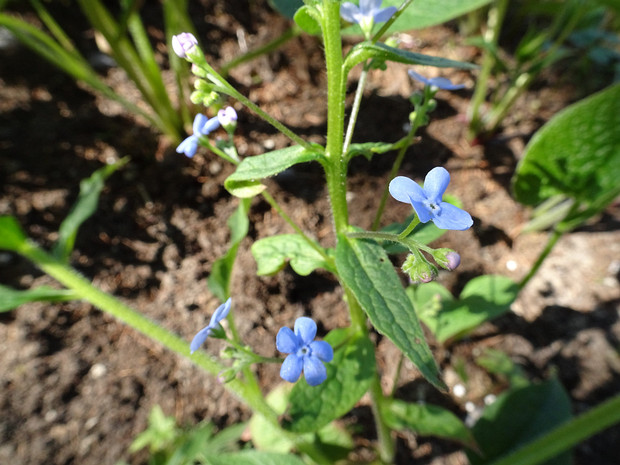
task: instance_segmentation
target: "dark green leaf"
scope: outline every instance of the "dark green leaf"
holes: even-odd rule
[[[15,217],[6,215],[8,216],[0,216],[0,249],[3,249],[17,252],[26,242],[27,238]]]
[[[319,161],[323,158],[321,153],[308,151],[299,145],[266,153],[261,155],[245,158],[238,166],[235,172],[227,178],[224,185],[227,190],[233,195],[243,198],[253,197],[263,191],[267,187],[259,183],[261,179],[275,175],[296,164],[312,161]]]
[[[288,414],[290,421],[286,421],[285,428],[298,433],[313,432],[317,431],[332,421],[348,412],[368,389],[375,374],[375,365],[374,346],[366,336],[356,334],[349,336],[349,330],[338,329],[330,332],[325,339],[335,350],[333,361],[326,364],[327,372],[327,381],[317,386],[313,387],[301,380],[296,383],[291,393]]]
[[[528,145],[524,157],[518,167],[514,182],[514,189],[517,200],[528,205],[537,205],[543,201],[559,194],[570,196],[585,206],[594,206],[592,214],[601,209],[620,192],[620,130],[620,84],[616,84],[568,107],[556,115],[536,133]]]
[[[344,65],[345,73],[348,74],[351,69],[358,64],[366,61],[370,59],[375,59],[381,61],[392,61],[406,64],[431,66],[438,67],[448,67],[466,69],[473,69],[477,66],[472,64],[448,59],[411,52],[393,47],[380,43],[363,42],[353,47],[346,57]]]
[[[383,410],[384,414],[384,418],[390,428],[398,430],[408,429],[422,436],[435,436],[450,439],[461,443],[471,448],[476,448],[475,441],[471,432],[459,418],[450,411],[436,405],[409,403],[397,399],[393,399],[386,402]]]
[[[230,280],[239,245],[241,241],[247,234],[249,226],[248,213],[250,207],[251,199],[241,199],[238,207],[228,220],[227,223],[231,231],[231,244],[229,249],[223,256],[219,258],[213,263],[210,275],[207,279],[207,286],[222,302],[226,301],[230,296]]]
[[[288,261],[295,272],[300,275],[305,276],[309,274],[317,268],[329,269],[329,267],[320,253],[312,247],[300,236],[296,234],[286,234],[261,239],[255,242],[251,248],[252,253],[258,265],[257,275],[270,275],[275,273],[282,269]]]
[[[419,317],[429,328],[440,342],[457,337],[461,337],[474,329],[484,322],[492,319],[508,311],[518,294],[519,289],[517,284],[509,278],[497,275],[485,275],[473,279],[465,286],[458,300],[454,300],[443,292],[438,292],[437,285],[429,288],[427,284],[421,284],[416,290],[412,287],[409,293],[413,298],[414,305]],[[436,299],[435,295],[440,295],[440,302]]]
[[[62,222],[59,229],[59,237],[53,249],[53,254],[62,261],[66,261],[73,250],[77,234],[80,227],[96,210],[101,192],[103,189],[105,180],[118,169],[125,165],[130,159],[125,158],[116,163],[107,165],[94,172],[89,178],[85,179],[80,182],[80,192],[77,200],[67,217]]]
[[[25,303],[39,301],[57,302],[78,299],[79,297],[76,293],[70,290],[59,290],[46,286],[42,286],[27,290],[17,290],[6,286],[0,285],[0,312],[12,310]]]
[[[485,409],[482,416],[475,425],[472,431],[484,458],[473,452],[468,451],[468,455],[471,465],[481,465],[489,463],[541,436],[571,418],[571,408],[570,401],[561,384],[555,378],[543,383],[510,390],[499,396],[496,401]],[[553,459],[548,461],[544,465],[564,465],[572,463],[570,453],[565,453]]]
[[[440,389],[446,388],[439,377],[439,371],[426,341],[421,327],[410,300],[406,294],[399,278],[383,248],[374,242],[361,240],[350,240],[345,236],[339,236],[336,252],[336,265],[339,275],[346,286],[350,288],[376,330],[385,335],[414,363],[426,379]]]

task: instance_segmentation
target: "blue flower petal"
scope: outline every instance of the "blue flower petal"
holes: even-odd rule
[[[320,384],[326,380],[327,376],[326,368],[320,360],[317,357],[312,356],[303,358],[303,369],[305,378],[307,382],[310,386],[316,386]]]
[[[192,135],[187,138],[181,142],[181,144],[177,147],[176,152],[179,153],[184,153],[188,158],[192,158],[195,154],[197,150],[198,144],[198,140],[196,136]]]
[[[287,327],[282,327],[279,331],[276,338],[276,346],[277,350],[283,353],[291,354],[296,352],[299,346],[299,338],[295,335],[291,329]]]
[[[469,213],[461,209],[446,202],[442,202],[440,205],[441,210],[439,214],[434,217],[433,220],[436,226],[441,229],[458,230],[465,230],[469,228],[473,225],[473,219]]]
[[[212,316],[209,325],[214,328],[224,319],[226,318],[230,310],[231,306],[231,297],[227,301],[218,307]]]
[[[328,362],[332,361],[333,357],[333,349],[329,343],[325,341],[314,341],[308,345],[312,351],[312,356],[316,357],[323,362]]]
[[[361,11],[364,16],[371,16],[376,10],[380,8],[382,0],[360,0],[359,7]]]
[[[381,9],[380,9],[374,13],[374,20],[376,23],[385,22],[389,20],[394,14],[397,10],[397,8],[393,6],[389,7],[388,7]]]
[[[316,335],[317,330],[317,326],[315,322],[311,319],[307,317],[301,317],[296,320],[294,325],[295,335],[299,338],[303,345],[307,345],[311,343],[314,339]]]
[[[190,354],[192,354],[202,346],[210,334],[212,326],[208,325],[197,333],[192,340],[190,346]]]
[[[422,202],[427,199],[424,191],[416,182],[409,178],[402,176],[397,176],[389,183],[389,191],[392,197],[401,202],[406,203],[411,203],[411,197],[417,202]]]
[[[432,213],[426,204],[422,202],[418,202],[411,199],[410,202],[416,213],[420,222],[425,223],[435,218]]]
[[[198,113],[195,117],[193,123],[193,132],[196,136],[200,134],[201,132],[202,127],[204,126],[208,119],[205,115]]]
[[[292,383],[296,382],[299,378],[301,374],[303,366],[303,362],[301,357],[299,357],[295,354],[291,354],[286,357],[283,363],[281,368],[280,373],[281,378],[287,381]]]
[[[208,120],[203,126],[200,131],[201,136],[202,135],[207,135],[211,133],[213,131],[219,128],[220,124],[219,118],[217,116]]]
[[[465,84],[453,84],[450,79],[442,77],[437,77],[429,80],[430,85],[434,86],[440,89],[449,90],[457,90],[465,88]]]
[[[435,167],[426,175],[424,183],[424,191],[428,199],[436,203],[440,203],[443,195],[450,181],[450,174],[444,167]]]
[[[357,23],[359,19],[360,15],[360,11],[357,5],[350,2],[345,2],[341,4],[340,13],[341,17],[346,21],[352,23]]]

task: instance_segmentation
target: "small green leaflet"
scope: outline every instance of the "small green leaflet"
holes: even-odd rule
[[[42,286],[27,290],[17,290],[7,286],[0,285],[0,312],[9,311],[16,308],[21,305],[29,302],[42,301],[57,302],[78,299],[79,297],[76,293],[70,290],[61,290],[52,288],[48,286]]]
[[[416,366],[427,380],[440,389],[446,389],[439,376],[439,371],[425,338],[412,304],[407,296],[399,278],[383,248],[374,242],[362,240],[352,240],[340,234],[336,250],[336,267],[343,282],[352,292],[378,332],[387,336]]]
[[[59,237],[53,249],[53,255],[59,259],[66,262],[73,249],[78,231],[80,227],[86,220],[92,216],[98,205],[99,197],[104,187],[105,180],[118,169],[125,165],[129,160],[129,158],[123,158],[119,162],[107,165],[94,172],[89,178],[85,179],[80,182],[80,192],[77,200],[70,212],[61,224],[58,232]]]
[[[269,452],[265,452],[254,450],[245,451],[221,454],[214,457],[206,457],[206,463],[213,465],[305,465],[305,462],[295,455],[289,454],[280,454]]]
[[[472,64],[408,51],[396,48],[380,43],[363,42],[353,47],[347,55],[343,67],[346,76],[354,66],[370,59],[375,59],[381,61],[392,61],[406,64],[431,66],[438,67],[446,67],[466,69],[473,69],[477,66]]]
[[[274,274],[280,270],[289,262],[294,271],[301,276],[306,276],[318,268],[329,269],[329,265],[325,261],[322,255],[316,250],[303,238],[296,234],[285,234],[283,235],[273,236],[261,239],[255,242],[251,247],[251,251],[258,265],[257,275],[270,275]]]
[[[327,380],[318,386],[313,387],[308,385],[305,381],[300,379],[295,385],[290,395],[290,407],[287,413],[290,420],[283,424],[285,428],[297,433],[313,432],[317,431],[335,419],[347,413],[363,395],[368,389],[375,374],[375,360],[373,344],[365,335],[357,334],[349,335],[350,331],[345,329],[338,329],[330,332],[324,339],[335,349],[333,362],[326,363],[327,373]]]
[[[392,429],[399,430],[407,429],[423,436],[435,436],[453,440],[471,448],[476,448],[475,441],[471,432],[459,418],[450,411],[438,406],[429,404],[408,403],[397,399],[389,399],[382,407],[384,418],[387,423]]]
[[[410,286],[407,290],[418,316],[428,327],[440,342],[464,336],[484,322],[492,319],[508,311],[518,294],[519,288],[517,284],[508,277],[497,275],[483,275],[470,280],[461,293],[459,299],[454,299],[449,291],[439,284],[434,282],[417,286]]]
[[[6,215],[7,216],[0,216],[0,249],[3,249],[18,252],[27,241],[27,237],[21,228],[16,218],[15,217]]]
[[[231,232],[231,244],[229,249],[223,256],[219,258],[213,263],[210,275],[207,279],[207,286],[222,302],[226,301],[230,296],[230,281],[235,260],[240,242],[247,234],[249,227],[248,211],[250,207],[251,199],[240,199],[239,205],[235,211],[230,217],[227,222]]]
[[[316,152],[307,150],[300,146],[294,146],[251,157],[245,158],[238,166],[235,172],[225,180],[224,186],[232,195],[243,198],[248,198],[260,194],[266,187],[259,181],[265,178],[273,176],[296,164],[312,161],[321,161],[323,156],[318,147]]]

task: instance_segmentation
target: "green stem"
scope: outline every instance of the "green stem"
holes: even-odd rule
[[[394,14],[380,29],[373,37],[370,41],[374,44],[384,35],[391,26],[406,9],[414,0],[405,0]]]
[[[549,238],[545,247],[538,257],[536,261],[525,277],[520,281],[519,286],[522,290],[538,271],[544,261],[550,253],[556,244],[563,234],[564,230],[559,229],[556,227],[553,231]]]
[[[359,79],[357,87],[353,105],[352,107],[344,143],[343,148],[343,154],[347,154],[351,142],[357,119],[364,90],[367,80],[369,64],[367,62],[364,66]]]
[[[224,77],[228,76],[230,70],[244,63],[271,52],[290,40],[300,35],[302,31],[300,28],[294,25],[277,38],[260,47],[256,48],[238,56],[221,66],[220,71],[220,75]]]
[[[593,435],[611,426],[620,422],[620,394],[595,407],[589,411],[563,424],[536,440],[506,457],[493,462],[491,465],[535,465],[545,462],[563,452],[568,450]]]
[[[346,230],[348,226],[348,211],[346,196],[347,178],[346,180],[347,162],[343,152],[345,91],[346,85],[346,77],[343,72],[342,48],[340,30],[340,2],[335,0],[323,0],[323,16],[322,27],[328,82],[328,111],[326,151],[327,161],[324,165],[326,173],[327,186],[331,203],[335,230],[337,234]]]
[[[395,454],[395,441],[392,437],[391,430],[385,421],[381,413],[380,405],[385,397],[382,390],[381,383],[378,373],[376,373],[371,385],[369,393],[371,402],[371,408],[373,412],[379,445],[379,455],[382,462],[388,464],[393,463]]]

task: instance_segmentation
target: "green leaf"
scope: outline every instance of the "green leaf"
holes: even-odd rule
[[[336,267],[343,282],[353,293],[377,331],[387,336],[417,367],[425,378],[440,389],[446,388],[440,379],[438,370],[411,302],[404,290],[399,278],[383,248],[374,242],[359,240],[349,240],[346,236],[340,235],[336,249]]]
[[[281,430],[277,428],[260,414],[255,413],[250,420],[249,425],[252,442],[257,449],[271,452],[282,453],[287,453],[293,449],[295,445],[293,441],[282,434]],[[288,399],[293,386],[290,384],[280,384],[269,393],[265,399],[267,403],[278,415],[282,415],[285,411],[288,404]]]
[[[369,142],[365,143],[357,143],[351,144],[346,155],[350,159],[361,154],[369,160],[376,154],[381,154],[399,148],[398,144],[379,142]]]
[[[208,463],[212,465],[306,465],[299,457],[291,454],[286,455],[269,452],[264,452],[252,450],[223,454],[216,456],[207,458]]]
[[[63,221],[59,229],[59,237],[53,249],[53,254],[59,259],[63,261],[67,261],[74,247],[76,237],[80,227],[96,210],[101,192],[103,189],[105,180],[118,169],[126,164],[130,159],[125,158],[116,163],[107,165],[94,172],[89,178],[85,179],[80,182],[80,192],[77,200],[67,217]]]
[[[450,411],[438,406],[426,404],[408,403],[401,400],[393,399],[386,402],[386,406],[382,406],[385,420],[389,427],[396,430],[402,430],[407,429],[412,431],[417,434],[424,436],[435,436],[450,439],[459,442],[464,445],[471,448],[475,448],[476,446],[474,438],[471,432],[459,418]]]
[[[286,234],[264,238],[259,240],[254,243],[251,248],[252,253],[258,265],[257,275],[270,275],[274,274],[283,268],[288,261],[295,272],[302,276],[306,276],[318,268],[329,269],[329,265],[325,261],[323,257],[319,252],[309,245],[307,241],[297,234]]]
[[[14,309],[23,304],[30,302],[40,301],[57,302],[78,299],[79,297],[74,291],[68,290],[62,290],[54,289],[48,286],[42,286],[27,290],[17,290],[7,286],[0,285],[0,313]]]
[[[303,0],[269,0],[269,2],[274,9],[284,16],[293,19],[295,13],[299,8],[303,6]]]
[[[237,208],[227,221],[228,226],[231,232],[231,244],[229,249],[223,256],[219,258],[213,263],[210,275],[207,279],[207,285],[210,291],[223,302],[227,300],[230,296],[230,280],[239,245],[242,240],[247,234],[249,227],[248,211],[250,207],[251,199],[241,199]]]
[[[233,195],[243,198],[253,197],[263,191],[267,187],[259,183],[261,179],[275,175],[296,164],[312,161],[321,161],[323,156],[318,149],[317,152],[309,151],[300,146],[294,146],[270,152],[261,155],[245,158],[238,166],[235,172],[227,178],[224,184],[226,189]]]
[[[443,23],[488,4],[492,0],[416,0],[407,8],[388,30],[388,33],[424,28]],[[382,7],[392,6],[399,7],[404,2],[401,0],[383,0]],[[346,29],[345,33],[362,34],[358,26]],[[373,29],[378,30],[382,23],[380,23]]]
[[[486,408],[481,417],[474,426],[472,431],[484,458],[473,452],[466,451],[471,465],[480,465],[487,464],[523,446],[571,418],[571,407],[569,398],[561,384],[555,378],[540,384],[534,384],[524,387],[510,390],[499,396],[495,402]],[[570,451],[544,463],[547,465],[563,465],[572,463]]]
[[[536,133],[526,148],[525,155],[518,167],[513,183],[517,200],[528,205],[538,205],[543,201],[559,194],[563,194],[573,198],[589,209],[588,215],[596,214],[620,193],[620,130],[620,84],[616,84],[568,107],[556,115]]]
[[[362,42],[353,47],[346,57],[343,67],[345,71],[346,76],[354,66],[370,59],[375,59],[381,61],[392,61],[407,64],[424,65],[438,67],[448,67],[466,69],[474,69],[478,67],[473,64],[448,59],[440,57],[431,56],[391,47],[382,43]]]
[[[288,414],[289,420],[285,422],[284,427],[294,432],[301,433],[317,431],[332,421],[348,412],[368,389],[375,374],[375,361],[373,344],[366,336],[359,334],[349,335],[349,330],[339,329],[330,332],[325,338],[335,349],[333,362],[326,363],[327,373],[327,381],[315,387],[310,386],[303,380],[296,383],[291,393]]]
[[[294,19],[296,24],[305,32],[312,35],[316,35],[321,33],[321,27],[318,18],[320,18],[319,14],[315,7],[306,5],[300,8],[294,15]]]
[[[0,216],[0,249],[3,249],[18,252],[27,241],[27,237],[21,228],[16,218],[15,217],[6,215],[7,216]]]
[[[459,299],[455,300],[447,290],[436,283],[423,284],[417,287],[411,286],[407,292],[411,299],[419,317],[429,328],[440,342],[463,336],[477,327],[484,322],[492,319],[508,311],[518,294],[519,288],[517,284],[509,278],[497,275],[485,275],[473,279],[467,283],[461,294]]]

